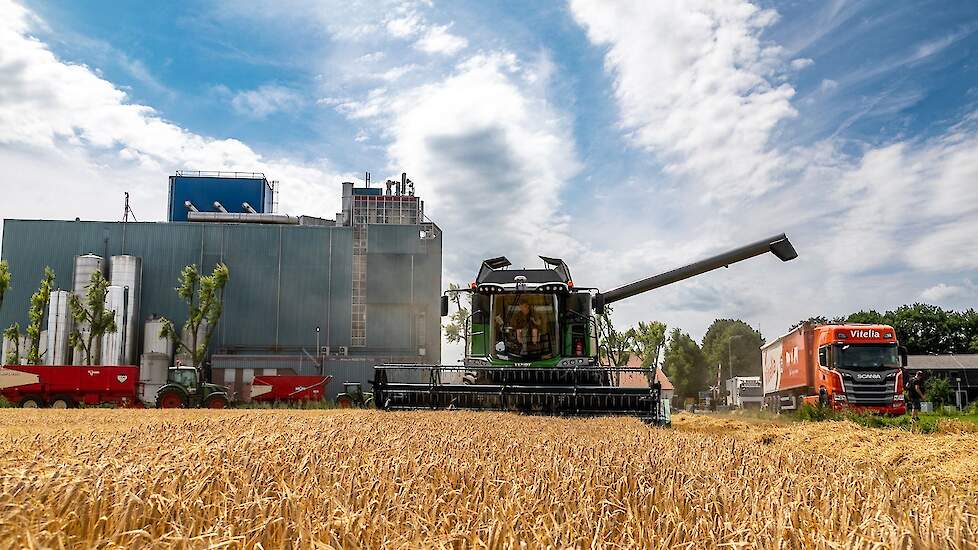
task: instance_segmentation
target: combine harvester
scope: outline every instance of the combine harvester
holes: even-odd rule
[[[798,256],[784,233],[694,263],[604,292],[574,285],[568,266],[561,259],[542,257],[546,269],[505,269],[512,264],[504,257],[485,260],[471,288],[452,291],[470,293],[471,313],[465,327],[465,357],[463,365],[417,365],[391,364],[375,366],[373,399],[379,409],[391,410],[418,409],[453,409],[500,410],[539,414],[592,416],[605,415],[631,415],[655,424],[669,424],[669,406],[662,403],[654,368],[614,367],[601,365],[596,316],[602,315],[606,305],[769,252],[786,262]],[[621,373],[643,373],[649,382],[648,387],[625,387],[619,384]],[[449,300],[447,293],[442,296],[441,315],[447,315]]]

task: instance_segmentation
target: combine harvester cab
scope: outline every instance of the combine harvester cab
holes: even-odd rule
[[[374,401],[379,409],[462,409],[514,411],[538,414],[592,416],[607,415],[633,415],[656,425],[670,424],[669,404],[663,402],[655,368],[614,367],[602,365],[598,344],[596,317],[611,303],[769,252],[786,262],[798,255],[783,233],[698,262],[604,292],[574,285],[568,266],[560,259],[544,257],[545,269],[513,270],[505,256],[484,261],[472,287],[456,291],[470,294],[471,312],[465,327],[465,357],[463,365],[382,365],[374,367]],[[447,316],[449,301],[448,293],[442,296],[441,313]],[[643,376],[647,384],[623,384],[625,378],[632,379]]]

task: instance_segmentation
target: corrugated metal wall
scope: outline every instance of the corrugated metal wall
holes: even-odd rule
[[[90,252],[103,256],[123,253],[123,231],[125,231],[125,253],[143,257],[143,280],[140,319],[156,313],[182,323],[187,312],[174,291],[181,268],[194,263],[210,271],[219,260],[228,264],[232,275],[225,295],[225,311],[213,344],[215,349],[308,347],[312,352],[316,344],[315,326],[321,326],[321,345],[349,345],[352,241],[351,228],[230,224],[138,223],[81,222],[5,220],[1,257],[9,262],[14,283],[0,312],[0,327],[16,321],[26,325],[28,302],[47,264],[57,272],[56,286],[71,289],[73,256]]]
[[[180,223],[129,223],[5,220],[1,256],[9,262],[14,282],[0,312],[0,329],[16,321],[26,326],[29,297],[36,289],[45,265],[53,267],[57,275],[56,286],[71,289],[74,256],[90,252],[105,257],[123,253],[123,232],[126,253],[143,258],[140,320],[156,313],[183,324],[187,310],[174,292],[181,268],[194,263],[210,271],[219,260],[227,263],[232,274],[225,295],[225,311],[211,347],[213,352],[246,354],[277,353],[297,358],[304,351],[315,356],[316,326],[321,326],[320,345],[331,346],[333,354],[351,342],[352,229],[348,227]],[[432,239],[420,239],[418,226],[368,226],[367,298],[368,316],[367,348],[350,348],[351,357],[328,357],[327,372],[335,377],[327,393],[333,398],[345,382],[361,382],[368,389],[373,365],[384,361],[440,363],[441,234]],[[313,367],[306,355],[303,360],[303,372]],[[236,362],[224,359],[225,366],[235,367]]]

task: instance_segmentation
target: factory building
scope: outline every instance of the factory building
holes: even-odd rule
[[[267,374],[328,374],[334,377],[326,392],[334,397],[344,382],[368,382],[374,364],[387,362],[440,363],[440,314],[442,243],[440,228],[424,216],[423,204],[406,176],[381,188],[345,183],[336,186],[342,197],[342,209],[334,219],[276,213],[276,185],[260,173],[180,172],[170,177],[167,222],[119,222],[4,219],[2,258],[8,261],[14,282],[0,311],[0,328],[17,322],[26,327],[28,304],[46,265],[55,269],[59,291],[52,294],[42,347],[48,364],[79,363],[78,353],[67,349],[69,292],[82,293],[93,271],[100,270],[112,284],[106,300],[116,312],[119,332],[102,339],[100,356],[103,363],[152,364],[155,373],[175,360],[172,347],[158,338],[160,316],[183,325],[187,309],[175,292],[181,268],[195,263],[208,273],[219,261],[228,265],[231,276],[225,291],[223,315],[211,342],[210,378],[244,393],[253,376]]]

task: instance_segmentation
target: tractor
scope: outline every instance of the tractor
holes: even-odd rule
[[[185,366],[176,366],[168,369],[168,382],[157,391],[156,403],[158,408],[205,408],[220,409],[227,408],[231,403],[231,392],[229,388],[203,381],[198,368]]]
[[[473,409],[504,410],[535,414],[597,416],[602,415],[633,415],[658,426],[670,424],[669,406],[660,399],[661,389],[654,367],[642,368],[603,365],[607,357],[599,348],[597,317],[603,315],[608,304],[769,252],[786,262],[798,256],[785,234],[780,234],[679,268],[606,291],[576,285],[564,260],[542,256],[544,269],[508,269],[512,263],[503,256],[485,260],[469,288],[448,291],[441,299],[441,315],[448,315],[449,292],[463,292],[470,296],[471,312],[464,328],[465,356],[462,365],[425,365],[397,364],[377,365],[374,370],[374,403],[384,410],[415,409]]]

